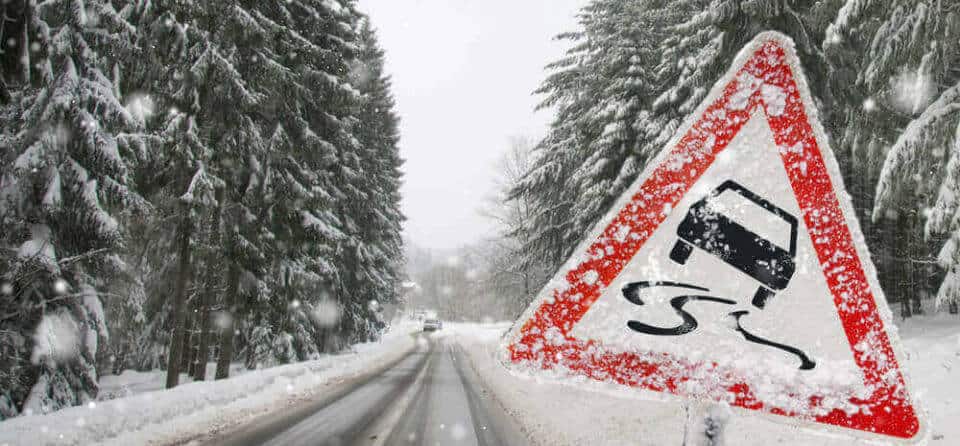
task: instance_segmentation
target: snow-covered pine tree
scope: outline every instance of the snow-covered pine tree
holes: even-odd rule
[[[205,90],[200,96],[201,105],[198,120],[215,152],[209,168],[224,182],[223,203],[225,228],[221,255],[226,261],[225,291],[221,304],[220,343],[216,379],[227,378],[238,340],[234,336],[238,328],[248,328],[250,324],[239,324],[257,302],[269,298],[268,287],[264,281],[269,263],[269,248],[274,237],[264,220],[268,205],[265,194],[270,178],[267,148],[268,142],[258,121],[263,95],[252,80],[250,72],[260,67],[249,62],[257,59],[259,49],[265,44],[261,30],[250,26],[249,13],[237,1],[224,0],[203,5],[203,13],[197,21],[209,35],[209,40],[201,43],[203,50],[197,60],[190,68],[191,74]]]
[[[256,29],[248,26],[248,12],[235,1],[224,0],[202,4],[162,1],[139,4],[127,12],[138,25],[144,48],[137,61],[130,63],[138,70],[130,83],[139,87],[155,107],[150,150],[145,151],[139,176],[156,212],[145,224],[137,240],[143,253],[161,246],[163,252],[199,251],[204,255],[195,257],[189,269],[203,271],[201,292],[178,299],[169,299],[170,284],[183,281],[173,257],[151,257],[145,268],[149,311],[141,363],[155,363],[157,356],[165,356],[171,375],[178,368],[207,361],[196,357],[209,336],[190,338],[184,335],[189,326],[210,326],[207,319],[177,317],[180,311],[203,304],[205,314],[217,299],[211,293],[221,294],[223,313],[216,316],[221,333],[221,353],[226,364],[233,358],[235,312],[243,308],[245,297],[264,293],[260,279],[265,261],[263,246],[267,227],[258,224],[256,211],[262,209],[263,161],[266,145],[255,120],[263,95],[251,86],[243,71],[258,46],[265,45]],[[196,235],[178,250],[173,247],[187,228]],[[221,215],[214,222],[201,226],[214,213]],[[216,273],[224,276],[218,288],[210,285],[217,282]],[[249,277],[246,288],[239,285],[242,277]],[[170,225],[169,220],[178,221],[180,225]],[[164,65],[168,70],[154,69]]]
[[[877,203],[875,209],[875,218],[879,219],[884,213],[909,211],[918,212],[925,220],[923,234],[928,239],[938,236],[939,253],[936,258],[940,266],[947,272],[939,288],[935,306],[947,308],[955,314],[960,300],[960,82],[952,87],[946,90],[915,119],[908,125],[888,153],[877,189]],[[901,233],[897,237],[907,237],[910,235]],[[924,208],[915,209],[918,205]]]
[[[507,200],[521,200],[531,203],[534,210],[531,227],[535,229],[519,249],[518,257],[522,259],[525,269],[539,261],[547,264],[549,269],[559,266],[565,259],[579,238],[571,228],[574,217],[572,208],[576,200],[576,191],[569,181],[574,170],[583,162],[584,154],[576,148],[585,146],[587,139],[578,125],[593,99],[585,91],[590,84],[590,68],[582,66],[585,55],[592,48],[584,31],[562,33],[557,38],[570,41],[572,46],[563,58],[548,65],[546,69],[552,72],[535,92],[545,96],[538,108],[556,108],[556,116],[546,137],[535,146],[533,158],[529,169],[507,194]],[[579,16],[581,25],[590,18],[585,12]]]
[[[792,38],[820,112],[820,117],[829,131],[834,128],[834,101],[826,84],[827,68],[820,46],[827,29],[840,6],[838,1],[785,0],[683,0],[669,7],[695,12],[689,19],[668,29],[667,38],[662,41],[663,58],[660,62],[658,70],[662,82],[670,84],[656,100],[655,109],[658,119],[654,121],[654,127],[663,129],[658,141],[666,142],[678,128],[681,121],[696,108],[719,77],[729,66],[737,52],[758,33],[768,30],[776,30]]]
[[[854,201],[875,223],[867,233],[888,293],[902,302],[905,317],[920,309],[920,300],[932,281],[927,259],[937,259],[946,272],[946,278],[939,287],[937,304],[955,308],[958,299],[956,243],[957,173],[957,128],[960,118],[957,91],[960,80],[960,49],[956,44],[960,31],[960,5],[934,0],[914,0],[903,2],[879,0],[848,0],[839,12],[823,44],[836,72],[835,90],[847,92],[848,125],[838,140],[851,159],[861,161],[848,170],[862,183],[860,196],[854,195]]]
[[[596,0],[584,8],[579,17],[580,30],[559,36],[573,43],[566,56],[547,67],[552,72],[536,92],[546,96],[541,106],[557,109],[557,116],[547,137],[537,146],[532,167],[509,195],[514,199],[531,200],[536,210],[531,227],[538,228],[521,248],[526,269],[537,268],[547,259],[548,266],[556,267],[563,261],[620,194],[632,183],[645,165],[660,147],[658,138],[663,131],[662,116],[653,115],[654,100],[673,82],[662,81],[658,72],[661,50],[659,46],[670,27],[691,17],[691,7],[677,7],[669,2]]]
[[[16,66],[20,74],[7,85],[12,101],[3,106],[5,117],[13,110],[20,115],[4,124],[3,157],[0,174],[0,223],[2,227],[0,261],[4,313],[0,315],[6,353],[0,365],[10,380],[2,386],[0,418],[15,415],[21,411],[46,412],[94,399],[98,391],[95,361],[99,343],[108,337],[100,290],[125,266],[116,253],[123,243],[117,213],[140,206],[140,198],[129,187],[128,149],[133,138],[125,132],[136,129],[139,123],[123,105],[118,83],[123,74],[120,62],[132,49],[134,30],[108,1],[93,0],[82,3],[55,0],[46,2],[24,1],[17,20],[21,31],[13,46],[20,48],[14,61],[4,60],[4,67]]]
[[[324,330],[323,342],[336,350],[341,348],[363,324],[358,294],[360,283],[364,278],[359,270],[360,224],[356,219],[354,207],[368,197],[361,184],[364,173],[360,164],[361,145],[355,134],[360,93],[350,82],[349,73],[360,49],[357,24],[360,16],[352,0],[309,2],[319,13],[305,19],[299,30],[303,35],[326,53],[322,64],[314,66],[306,78],[307,84],[315,95],[307,106],[306,120],[326,144],[335,149],[332,158],[324,160],[323,168],[318,170],[323,192],[329,196],[330,200],[308,208],[315,216],[330,215],[339,223],[335,227],[339,233],[334,257],[328,258],[334,266],[328,292],[334,302],[323,302],[320,308],[336,313],[323,315],[322,320],[337,319],[336,325]]]
[[[17,45],[4,49],[0,112],[3,116],[0,163],[0,217],[4,226],[0,264],[4,307],[15,311],[0,316],[0,412],[7,417],[20,412],[35,380],[31,407],[53,408],[82,401],[96,393],[95,355],[109,319],[118,332],[99,361],[117,372],[125,367],[192,367],[195,375],[203,368],[212,335],[188,336],[191,328],[207,334],[214,320],[222,333],[217,377],[225,377],[236,346],[249,364],[304,359],[351,340],[366,339],[377,329],[369,295],[388,299],[395,291],[399,254],[399,160],[389,83],[382,75],[382,55],[371,38],[361,44],[360,16],[352,1],[304,0],[251,5],[237,0],[124,2],[28,2],[3,2],[3,15],[17,23],[1,28],[5,44],[12,37]],[[373,77],[360,82],[351,76],[351,68],[373,63]],[[127,297],[109,300],[103,312],[97,290]],[[63,361],[60,353],[75,344],[78,353]],[[348,276],[341,273],[348,260],[359,265]],[[362,47],[370,51],[362,64],[356,61]],[[177,317],[192,308],[203,316]],[[118,271],[132,280],[116,281]],[[186,270],[199,272],[187,282]],[[169,295],[174,282],[182,292]],[[224,310],[210,317],[215,305]],[[133,242],[123,247],[124,234]]]
[[[196,358],[210,337],[207,332],[192,337],[186,334],[195,325],[210,330],[209,309],[215,300],[213,283],[217,283],[223,254],[221,243],[220,214],[226,184],[219,175],[236,173],[235,166],[246,167],[250,161],[248,147],[238,142],[234,123],[245,120],[259,97],[247,89],[241,76],[230,61],[233,42],[226,40],[226,51],[219,46],[218,37],[231,32],[223,29],[233,22],[216,24],[206,6],[189,3],[161,1],[138,5],[126,12],[137,25],[144,44],[127,83],[140,89],[151,109],[160,111],[147,116],[152,137],[142,155],[137,183],[152,202],[154,211],[137,234],[133,252],[142,266],[144,256],[148,257],[143,273],[151,303],[145,342],[153,345],[139,362],[155,360],[156,351],[167,358],[168,386],[176,385],[181,368],[189,367],[194,374],[208,358]],[[176,255],[150,256],[150,247]],[[188,318],[191,308],[206,317]],[[189,271],[203,271],[192,283]],[[200,291],[186,295],[187,285]],[[211,28],[203,29],[197,24],[214,23]],[[166,70],[155,70],[157,66],[170,67]],[[250,139],[259,140],[255,131]],[[204,287],[191,286],[203,281]]]
[[[584,94],[593,98],[579,120],[583,122],[579,127],[586,144],[576,149],[586,154],[585,160],[572,172],[571,180],[577,185],[577,199],[573,206],[573,233],[585,234],[633,181],[658,148],[649,143],[651,135],[647,133],[651,102],[659,91],[652,61],[657,60],[660,53],[657,45],[663,38],[663,24],[668,23],[673,10],[658,9],[661,2],[598,1],[585,8],[583,24],[587,42],[591,47],[583,56],[582,67],[590,70],[591,88],[585,92],[564,92],[568,94]]]
[[[399,139],[398,120],[391,91],[390,79],[384,73],[384,52],[380,47],[369,19],[365,17],[360,23],[359,35],[361,48],[357,59],[351,69],[352,82],[360,92],[358,121],[354,129],[360,144],[360,167],[362,174],[360,185],[369,199],[357,205],[357,220],[360,224],[359,233],[360,248],[358,252],[364,273],[358,295],[364,315],[366,333],[357,333],[356,338],[366,340],[377,337],[384,324],[379,315],[381,304],[395,302],[398,296],[402,272],[403,243],[401,235],[403,216],[400,210],[401,160],[398,147]]]
[[[262,71],[254,74],[254,80],[272,101],[265,102],[264,125],[272,132],[269,167],[274,172],[267,192],[270,204],[267,216],[272,223],[276,253],[272,267],[272,297],[263,308],[269,316],[249,325],[257,328],[257,335],[269,337],[275,347],[270,352],[258,350],[259,361],[287,361],[311,357],[323,350],[325,333],[334,328],[326,317],[319,317],[317,313],[329,311],[328,301],[337,278],[339,245],[344,238],[341,216],[334,212],[337,201],[343,196],[334,174],[345,118],[349,118],[351,111],[337,100],[345,91],[345,71],[342,59],[351,48],[339,34],[353,29],[342,24],[341,19],[352,20],[351,11],[334,2],[292,1],[284,3],[262,5],[251,11],[251,17],[274,44],[257,57],[262,60]],[[294,351],[297,357],[288,357]]]

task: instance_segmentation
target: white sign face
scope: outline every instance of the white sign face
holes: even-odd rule
[[[755,369],[759,379],[774,376],[817,384],[811,391],[821,392],[824,386],[837,386],[841,389],[862,386],[863,378],[856,364],[804,222],[797,218],[800,212],[772,134],[762,113],[754,112],[745,126],[696,182],[644,245],[574,327],[570,334],[579,339],[593,339],[612,349],[630,350],[637,347],[676,354],[691,360],[705,360],[731,364],[743,363],[745,369]],[[796,233],[795,269],[784,289],[773,291],[762,309],[752,304],[753,297],[764,284],[717,255],[678,235],[678,229],[697,204],[705,200],[710,208],[753,234],[751,238],[762,237],[789,252],[792,233]],[[629,328],[628,323],[633,320],[655,327],[676,327],[683,321],[670,302],[678,296],[707,296],[729,301],[689,300],[682,308],[696,319],[698,327],[683,335],[653,335]],[[797,228],[732,189],[713,195],[727,181],[731,181],[783,210],[798,220]],[[737,319],[730,314],[740,311],[747,312],[738,318],[742,328],[765,339],[799,349],[814,365],[811,371],[799,369],[804,362],[798,355],[776,347],[746,340],[737,329]],[[642,306],[625,299],[623,289],[630,284],[644,281],[688,284],[701,289],[662,285],[636,290]],[[699,231],[705,241],[714,233],[718,239],[724,235],[722,224],[728,221],[717,218],[704,221],[708,229]],[[693,248],[682,265],[670,257],[676,243],[688,244]],[[719,250],[744,249],[721,239],[715,242]],[[753,240],[747,240],[747,248],[753,248]]]
[[[585,241],[507,335],[506,361],[516,368],[555,369],[600,380],[785,416],[803,425],[859,433],[872,438],[915,439],[921,425],[898,364],[899,343],[889,328],[889,313],[836,165],[819,124],[789,38],[766,32],[751,43],[689,121]]]

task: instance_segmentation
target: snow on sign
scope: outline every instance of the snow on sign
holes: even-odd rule
[[[778,415],[807,427],[826,427],[872,438],[915,439],[921,425],[898,362],[899,348],[887,308],[836,162],[829,149],[790,39],[775,33],[763,33],[741,52],[735,63],[657,159],[653,161],[551,281],[505,338],[507,363],[512,367],[547,369]]]

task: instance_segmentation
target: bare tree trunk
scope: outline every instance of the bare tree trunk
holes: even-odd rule
[[[524,299],[530,299],[530,286],[529,273],[524,271],[523,276],[523,281]]]
[[[229,368],[233,359],[234,349],[234,343],[235,321],[237,310],[240,272],[239,265],[234,261],[229,261],[230,264],[227,275],[227,289],[224,298],[227,316],[224,321],[220,334],[220,354],[218,358],[215,379],[224,379],[229,377]]]
[[[190,260],[190,233],[191,229],[189,207],[188,203],[181,203],[182,218],[178,230],[178,252],[179,262],[174,294],[174,299],[172,311],[173,321],[173,333],[170,345],[166,381],[166,388],[172,388],[178,385],[182,352],[185,332],[185,314],[186,286],[189,278]]]
[[[196,351],[193,347],[195,342],[194,325],[195,327],[195,305],[189,305],[184,324],[183,349],[181,355],[181,371],[191,376],[193,375],[193,365],[196,355]]]
[[[926,284],[923,275],[923,263],[920,262],[924,256],[925,245],[922,236],[919,213],[915,210],[911,210],[908,216],[909,228],[908,238],[909,254],[908,264],[909,270],[909,291],[911,299],[913,305],[912,312],[915,315],[923,314],[922,303]]]
[[[0,104],[5,104],[9,103],[12,99],[4,79],[2,73],[0,73]]]
[[[23,22],[20,51],[20,61],[24,85],[31,85],[31,80],[30,39],[29,34],[30,26],[32,19],[33,9],[31,4],[25,1],[24,3]]]
[[[328,353],[328,346],[327,348],[328,341],[328,329],[325,327],[319,329],[319,336],[318,345],[320,353]]]
[[[200,297],[200,336],[198,353],[199,363],[195,369],[193,376],[196,381],[204,381],[206,377],[206,364],[209,358],[209,347],[211,323],[210,310],[213,296],[216,291],[216,269],[217,262],[214,255],[211,255],[208,264],[207,281]],[[211,229],[210,246],[215,248],[210,252],[217,252],[220,246],[221,240],[220,228],[222,216],[222,205],[224,193],[223,188],[218,188],[216,192],[217,203],[212,220]]]
[[[902,212],[897,215],[897,219],[893,221],[887,220],[890,225],[887,229],[892,238],[893,254],[892,261],[895,287],[895,291],[901,304],[902,317],[905,319],[913,315],[909,293],[908,279],[907,275],[909,258],[909,253],[906,240],[908,236],[909,229],[906,224],[906,220]]]

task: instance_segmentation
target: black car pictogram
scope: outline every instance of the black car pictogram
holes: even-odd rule
[[[795,261],[797,234],[797,220],[794,216],[731,180],[727,180],[707,196],[692,205],[677,230],[678,239],[670,253],[670,259],[682,265],[688,260],[694,247],[698,247],[718,257],[727,263],[757,280],[760,284],[752,300],[753,305],[762,309],[775,292],[786,288],[795,271]],[[760,236],[733,220],[711,205],[712,199],[727,191],[734,192],[787,222],[790,227],[790,246],[787,250]]]

